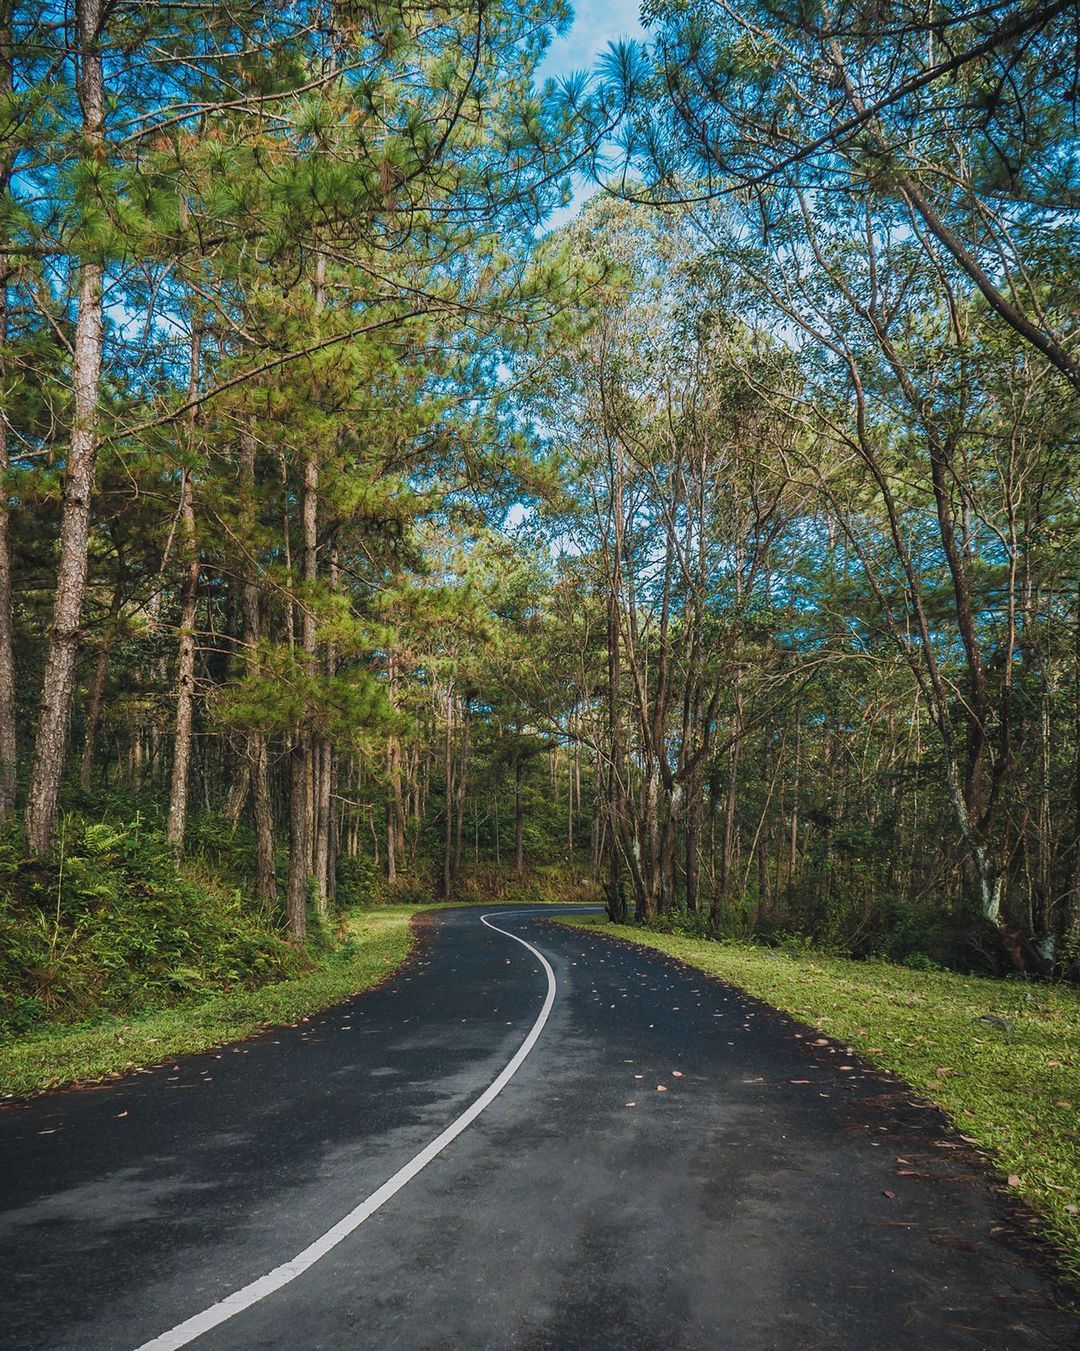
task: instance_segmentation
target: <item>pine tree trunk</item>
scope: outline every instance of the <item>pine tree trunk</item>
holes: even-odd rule
[[[302,575],[304,591],[301,633],[301,644],[307,676],[313,680],[317,670],[317,636],[314,607],[314,586],[318,577],[318,523],[320,480],[320,469],[317,451],[313,445],[305,459],[301,508],[302,522]],[[325,896],[316,865],[319,797],[319,741],[309,725],[304,731],[300,743],[303,759],[302,775],[306,792],[305,804],[306,820],[302,834],[306,844],[306,867],[308,877],[315,879],[315,906],[321,912],[325,910]],[[321,315],[325,301],[325,255],[320,252],[316,255],[313,287],[315,315]],[[301,806],[297,797],[297,810]]]
[[[13,599],[7,474],[9,469],[8,428],[6,416],[0,413],[0,825],[14,813],[17,773],[17,746],[12,607]],[[13,0],[0,0],[0,103],[10,98],[13,85],[13,58],[12,35]],[[9,268],[7,255],[0,252],[0,400],[6,399],[8,371],[5,353],[8,336],[8,294]],[[14,163],[14,149],[8,146],[0,152],[0,199],[7,195]]]
[[[717,894],[713,901],[711,919],[714,927],[720,924],[722,912],[721,907],[727,906],[732,898],[731,894],[735,865],[736,830],[735,823],[742,742],[742,719],[741,698],[736,675],[735,680],[735,708],[732,721],[732,741],[725,798],[724,823]]]
[[[700,773],[695,770],[691,773],[687,787],[686,825],[684,846],[685,898],[688,912],[697,913],[700,903],[700,867],[699,863],[703,808],[701,797]]]
[[[17,769],[17,745],[12,613],[13,605],[7,475],[9,465],[6,416],[0,415],[0,825],[14,812]],[[7,372],[3,354],[7,339],[8,282],[6,257],[0,256],[0,396],[6,388]],[[3,23],[0,27],[0,100],[10,91],[10,12],[7,0],[0,0]],[[0,164],[0,195],[6,192],[10,172],[9,163]]]
[[[276,856],[267,738],[263,732],[249,732],[246,738],[246,753],[256,851],[254,891],[258,900],[268,906],[277,902]],[[246,537],[243,542],[242,583],[242,604],[245,669],[250,676],[258,672],[258,645],[263,636],[263,621],[251,553],[255,521],[255,482],[256,440],[249,428],[241,431],[239,463]]]
[[[185,835],[189,788],[195,691],[196,635],[195,629],[200,573],[196,535],[192,470],[190,464],[182,471],[180,489],[180,554],[183,566],[180,597],[174,747],[167,826],[167,840],[177,851],[182,849]],[[201,335],[197,319],[192,318],[188,394],[191,399],[198,398],[201,352]],[[189,456],[194,454],[194,412],[189,429]]]
[[[794,712],[795,732],[794,768],[788,844],[787,898],[790,904],[793,897],[796,879],[798,856],[799,806],[801,751],[801,718],[797,705]]]
[[[286,908],[289,931],[294,943],[303,943],[306,938],[306,903],[307,895],[310,815],[307,770],[310,758],[305,735],[298,731],[295,735],[290,754],[290,811],[289,856],[286,890]]]
[[[455,789],[455,826],[452,878],[455,888],[461,869],[462,839],[463,824],[465,817],[465,801],[471,708],[468,695],[464,705],[460,737]]]
[[[182,848],[185,833],[191,758],[194,703],[196,645],[195,625],[199,582],[199,564],[196,545],[193,494],[190,471],[185,468],[181,481],[181,519],[183,566],[180,599],[174,747],[167,826],[167,840],[177,849]]]
[[[567,863],[572,866],[574,853],[574,830],[575,794],[573,756],[573,713],[571,713],[568,730],[567,755]]]
[[[276,858],[268,753],[266,738],[260,735],[254,739],[249,749],[251,767],[252,809],[256,848],[255,896],[262,902],[273,905],[277,899]]]
[[[328,903],[333,904],[337,898],[336,872],[340,851],[340,813],[337,802],[339,771],[339,753],[332,747],[328,747],[328,787],[329,805],[326,892]]]
[[[1075,981],[1080,982],[1080,582],[1077,582],[1076,608],[1073,618],[1073,757],[1070,807],[1073,821],[1073,835],[1065,895],[1063,899],[1062,927],[1067,973]]]
[[[305,460],[302,512],[303,557],[302,574],[305,589],[301,628],[301,644],[306,669],[311,676],[315,674],[316,632],[312,588],[317,578],[317,534],[319,471],[317,460],[312,455]],[[300,753],[303,758],[302,775],[305,791],[303,804],[306,820],[302,834],[306,844],[305,864],[308,875],[313,873],[315,835],[316,741],[309,728],[299,738]],[[296,798],[296,805],[300,810],[300,799]]]
[[[522,783],[522,759],[519,754],[515,760],[515,778],[514,782],[515,792],[515,873],[520,878],[524,873],[523,830],[524,812],[523,808]]]
[[[25,815],[26,845],[32,856],[44,856],[51,841],[65,759],[68,729],[75,693],[75,668],[87,579],[90,515],[98,446],[97,409],[103,345],[102,264],[85,258],[78,267],[78,306],[75,329],[73,370],[74,416],[63,482],[57,585],[52,623],[46,651],[41,700]],[[77,0],[75,9],[79,64],[77,83],[83,138],[90,156],[103,154],[105,101],[102,62],[97,44],[103,16],[102,0]]]
[[[64,476],[58,575],[52,626],[47,645],[42,693],[27,800],[25,828],[28,851],[35,856],[44,855],[49,849],[66,754],[67,733],[75,694],[75,669],[87,577],[90,507],[97,447],[94,425],[101,354],[102,321],[101,308],[102,268],[87,262],[81,269],[75,352],[75,399],[76,419]]]
[[[314,825],[314,739],[309,728],[296,728],[290,755],[291,778],[290,795],[290,845],[286,900],[290,931],[295,941],[302,942],[306,936],[306,894],[312,866]],[[305,587],[301,627],[301,646],[306,671],[311,675],[315,673],[316,631],[311,588],[317,577],[317,528],[319,473],[317,460],[310,454],[305,460],[301,508],[302,528],[302,577]]]
[[[97,655],[87,704],[80,774],[80,785],[84,791],[90,789],[92,778],[94,753],[109,662],[109,645],[103,644]]]
[[[448,685],[446,699],[446,721],[444,751],[445,799],[445,814],[442,869],[441,892],[443,900],[450,899],[452,888],[453,803],[453,701],[452,686]]]
[[[317,903],[321,912],[325,913],[328,906],[331,865],[330,847],[331,841],[331,772],[332,748],[327,741],[321,740],[317,748],[316,762],[317,772],[317,794],[316,811],[317,827],[314,866],[314,873],[317,884]]]
[[[113,629],[123,601],[123,590],[122,581],[117,581],[109,611],[107,626],[97,656],[87,704],[82,755],[80,770],[80,785],[85,791],[91,787],[93,763],[104,693],[113,641]]]
[[[401,776],[401,753],[398,738],[392,734],[388,739],[386,752],[388,787],[386,810],[387,877],[391,883],[396,879],[397,864],[403,860],[405,831]]]
[[[393,738],[391,737],[387,747],[387,765],[389,784],[385,807],[386,874],[388,883],[392,885],[396,882],[396,871],[397,859],[396,855],[397,835],[395,823],[394,788],[394,761]]]

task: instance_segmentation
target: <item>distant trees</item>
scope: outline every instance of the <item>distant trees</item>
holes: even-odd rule
[[[675,209],[644,219],[638,206],[592,206],[574,236],[583,257],[606,257],[626,269],[596,328],[559,363],[544,361],[537,397],[571,471],[577,505],[563,528],[576,553],[571,568],[606,618],[606,676],[596,674],[594,750],[606,810],[609,911],[624,914],[627,886],[639,917],[699,904],[704,889],[713,926],[795,926],[854,945],[890,945],[889,916],[912,904],[929,946],[963,948],[987,921],[1018,967],[1049,970],[1072,927],[1071,750],[1047,734],[1068,642],[1076,623],[1069,453],[1076,407],[1053,368],[997,326],[963,272],[913,234],[901,208],[870,196],[816,207],[795,191],[764,233],[736,207]]]
[[[1045,760],[1034,813],[1031,766],[1045,738],[1032,714],[1060,684],[1039,655],[1075,626],[1074,552],[1059,528],[1075,479],[1066,466],[1075,435],[1077,252],[1070,118],[1075,117],[1077,36],[1072,6],[1009,0],[997,5],[834,7],[661,3],[651,9],[651,41],[611,54],[604,76],[630,107],[617,147],[602,150],[612,192],[644,211],[679,210],[680,230],[696,234],[694,274],[726,312],[772,346],[775,372],[762,375],[734,356],[761,405],[799,432],[782,452],[782,475],[808,494],[796,518],[800,535],[825,525],[829,555],[845,554],[844,585],[866,587],[856,634],[874,661],[886,636],[915,683],[918,707],[938,742],[938,788],[963,851],[964,892],[1022,967],[1047,969],[1059,955],[1054,941],[1073,931],[1072,844],[1061,789],[1070,772]],[[849,598],[829,606],[845,614]]]
[[[676,904],[679,841],[687,837],[684,874],[687,905],[697,910],[703,784],[715,756],[726,754],[734,767],[759,693],[796,667],[771,647],[747,616],[769,600],[774,545],[795,499],[774,467],[784,428],[755,398],[731,354],[744,346],[752,364],[751,334],[700,306],[694,296],[686,229],[645,226],[625,210],[610,215],[595,208],[575,236],[583,253],[609,254],[627,269],[612,282],[602,320],[556,364],[545,365],[544,418],[553,421],[578,504],[568,530],[575,546],[594,568],[607,646],[607,697],[603,733],[593,747],[601,758],[606,816],[609,904],[613,916],[626,912],[621,879],[627,878],[637,916],[646,920]],[[733,884],[730,838],[721,854],[719,896],[728,896]]]

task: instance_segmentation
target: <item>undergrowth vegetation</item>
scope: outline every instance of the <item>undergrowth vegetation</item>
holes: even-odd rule
[[[0,841],[0,1032],[25,1032],[46,1021],[71,1021],[99,1015],[143,1010],[216,989],[251,988],[297,973],[310,959],[282,940],[279,915],[251,910],[239,889],[215,879],[198,860],[181,867],[160,831],[137,813],[129,820],[97,820],[74,810],[63,817],[55,853],[45,860],[26,860],[17,831],[9,830]]]
[[[407,958],[416,940],[411,924],[418,907],[385,905],[340,916],[320,941],[325,950],[296,959],[296,973],[252,989],[239,985],[204,996],[191,994],[154,1010],[93,1018],[77,1024],[48,1024],[18,1036],[0,1036],[0,1096],[24,1095],[70,1083],[119,1076],[134,1069],[250,1036],[269,1025],[285,1024],[339,1002],[380,982]]]
[[[950,970],[966,974],[1005,975],[1009,969],[997,932],[965,899],[946,911],[925,907],[907,898],[886,894],[856,894],[834,887],[826,902],[815,901],[809,887],[788,904],[764,904],[752,887],[740,897],[707,911],[672,908],[656,915],[647,924],[652,930],[695,938],[742,942],[789,952],[812,952],[856,959],[879,960],[921,970]]]
[[[435,865],[415,868],[389,885],[366,855],[342,856],[337,863],[335,902],[326,913],[309,904],[304,945],[289,942],[283,898],[276,906],[254,901],[246,884],[255,845],[249,827],[210,813],[197,817],[198,845],[181,860],[165,839],[164,824],[153,803],[120,793],[99,793],[98,798],[72,790],[61,819],[55,852],[43,859],[27,859],[18,830],[12,825],[0,838],[0,1036],[26,1034],[46,1026],[136,1015],[221,992],[256,989],[304,974],[346,944],[341,916],[356,909],[378,905],[429,908],[435,895]],[[538,868],[523,876],[482,863],[463,869],[457,900],[476,903],[593,901],[595,888],[561,864]]]

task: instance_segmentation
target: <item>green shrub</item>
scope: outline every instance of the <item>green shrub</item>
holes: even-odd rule
[[[160,1006],[197,993],[240,986],[251,988],[294,972],[306,963],[263,919],[249,913],[239,891],[195,879],[179,865],[157,828],[148,828],[138,812],[132,821],[92,821],[82,812],[69,812],[62,818],[55,855],[46,861],[22,859],[18,834],[13,828],[0,841],[0,1031],[26,1031],[44,1020],[65,1021]]]
[[[380,879],[372,860],[368,856],[358,855],[353,857],[343,856],[338,860],[336,870],[336,904],[338,908],[344,910],[372,903],[378,896]]]

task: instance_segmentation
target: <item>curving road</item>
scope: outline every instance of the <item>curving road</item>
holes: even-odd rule
[[[734,1349],[1062,1348],[1080,1345],[1080,1323],[1058,1306],[1051,1267],[973,1154],[910,1090],[753,1000],[658,955],[546,923],[540,910],[442,911],[427,928],[419,952],[389,984],[298,1025],[97,1088],[54,1094],[0,1111],[0,1346],[124,1351],[192,1345],[202,1351],[329,1348]]]

